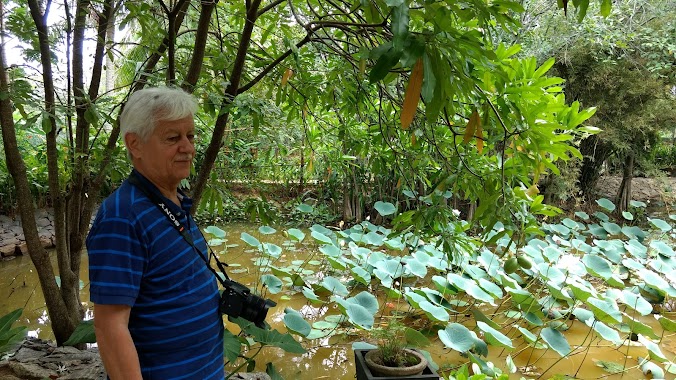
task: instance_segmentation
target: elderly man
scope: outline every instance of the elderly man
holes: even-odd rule
[[[206,243],[190,214],[191,200],[178,189],[181,180],[189,176],[195,151],[193,118],[197,105],[192,96],[178,89],[162,87],[140,90],[130,97],[120,117],[120,131],[134,168],[129,178],[102,203],[87,239],[91,299],[94,304],[95,328],[99,350],[110,379],[224,379],[223,340],[223,322],[218,310],[219,294],[216,279],[206,264],[209,258]]]

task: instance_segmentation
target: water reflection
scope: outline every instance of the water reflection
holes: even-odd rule
[[[599,339],[584,323],[577,321],[568,321],[569,329],[565,335],[573,349],[581,347],[580,353],[562,359],[553,351],[532,350],[525,342],[512,339],[516,348],[511,352],[516,366],[522,369],[523,374],[513,377],[518,379],[523,375],[533,378],[548,379],[557,374],[577,375],[580,379],[642,379],[646,377],[636,366],[624,375],[610,375],[597,365],[600,361],[609,361],[624,364],[628,367],[635,366],[638,358],[647,356],[645,348],[626,345],[615,347]],[[346,338],[331,336],[311,340],[298,338],[308,351],[304,355],[289,354],[280,349],[267,347],[256,357],[256,370],[264,371],[268,362],[272,363],[286,379],[305,380],[327,379],[338,380],[353,380],[355,371],[351,340],[364,340],[355,332]],[[225,225],[227,242],[216,251],[220,259],[230,265],[228,274],[233,280],[253,286],[261,274],[253,262],[260,259],[257,251],[241,241],[240,236],[245,231],[264,242],[273,243],[283,247],[283,253],[272,264],[279,266],[293,265],[305,269],[305,274],[312,274],[317,263],[316,251],[313,247],[291,244],[282,233],[262,236],[254,227],[247,225]],[[0,291],[7,296],[0,297],[0,316],[17,308],[24,308],[24,312],[18,324],[28,326],[30,336],[46,339],[53,339],[42,294],[35,271],[29,257],[19,257],[13,260],[0,262]],[[278,294],[264,294],[279,304],[270,310],[268,321],[274,328],[284,332],[284,309],[288,307],[300,312],[311,322],[324,320],[327,316],[338,313],[335,309],[309,304],[300,294],[282,292]],[[444,348],[436,336],[432,336],[435,345],[428,349],[437,363],[450,365],[467,361],[456,352]],[[83,284],[81,295],[86,319],[93,318],[93,311],[89,301],[89,293],[87,269],[87,254],[82,255],[81,277]],[[676,336],[666,335],[660,345],[666,357],[672,360],[676,355]],[[488,359],[504,369],[506,351],[490,346]],[[651,315],[640,320],[654,328],[658,335],[662,334],[662,329]],[[474,320],[460,313],[454,321],[473,328]],[[505,315],[494,310],[485,310],[485,314],[501,324]],[[405,304],[389,305],[389,312],[407,308]],[[228,322],[227,327],[233,334],[238,332],[235,325]],[[52,257],[52,264],[56,271],[56,258]],[[667,379],[674,379],[673,375],[667,373]],[[512,332],[502,331],[510,336]]]

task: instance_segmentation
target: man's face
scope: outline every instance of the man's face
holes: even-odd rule
[[[192,162],[195,153],[194,140],[194,123],[192,115],[182,119],[170,121],[164,120],[158,120],[155,129],[145,142],[138,136],[132,133],[128,134],[127,146],[130,148],[135,168],[159,187],[174,189],[179,185],[181,180],[187,178],[190,174]]]

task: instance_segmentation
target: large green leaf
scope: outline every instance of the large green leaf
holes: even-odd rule
[[[571,351],[570,346],[564,335],[559,331],[552,328],[548,327],[542,329],[541,334],[544,341],[555,351],[561,356],[564,357],[568,355]]]
[[[216,238],[223,239],[226,237],[226,232],[220,228],[215,226],[209,226],[203,230],[205,232],[215,236]]]
[[[283,283],[279,278],[274,275],[268,274],[266,274],[261,276],[261,282],[267,287],[268,291],[272,294],[276,294],[280,292],[281,292]]]
[[[655,240],[650,243],[650,247],[654,249],[660,254],[669,257],[674,257],[675,255],[674,249],[662,241]]]
[[[616,304],[613,300],[607,299],[602,299],[591,297],[584,302],[590,307],[590,309],[594,312],[595,318],[601,321],[608,323],[618,323],[622,321],[622,316]]]
[[[484,338],[488,344],[499,347],[504,347],[513,348],[512,341],[506,336],[497,330],[490,326],[484,322],[478,320],[477,327],[484,332]]]
[[[261,245],[259,241],[254,237],[246,232],[242,232],[240,238],[249,245],[257,248]]]
[[[586,324],[591,326],[596,332],[600,337],[613,343],[614,344],[618,345],[622,344],[623,340],[617,331],[609,327],[604,323],[600,321],[591,319],[585,322]]]
[[[225,329],[224,334],[223,346],[224,348],[224,354],[227,360],[232,363],[236,360],[241,352],[242,343],[237,336],[233,334],[227,329]]]
[[[292,228],[287,231],[287,232],[289,236],[299,242],[301,242],[304,240],[305,236],[305,235],[301,230],[294,228]]]
[[[655,361],[662,362],[669,361],[666,357],[662,352],[659,346],[654,342],[648,338],[644,337],[644,336],[639,334],[638,341],[642,344],[648,349],[650,358]]]
[[[306,321],[300,313],[290,307],[285,309],[284,323],[288,330],[295,333],[305,337],[310,334],[312,328],[310,324]]]
[[[605,209],[610,212],[614,211],[616,207],[614,203],[608,199],[606,198],[601,198],[596,201],[597,204],[601,207]]]
[[[318,285],[319,287],[324,289],[335,295],[345,296],[349,294],[347,287],[338,279],[331,276],[326,276]]]
[[[386,216],[394,214],[396,211],[396,207],[393,203],[379,201],[374,204],[374,208],[376,209],[381,216]]]
[[[467,352],[475,346],[475,339],[470,330],[463,325],[456,323],[451,323],[444,329],[438,331],[438,335],[441,341],[446,347],[462,353]]]
[[[622,290],[621,296],[619,300],[623,303],[635,310],[640,314],[644,316],[651,314],[653,310],[653,308],[651,304],[641,296],[630,291],[625,289],[626,290]]]
[[[253,338],[257,342],[263,345],[268,345],[280,348],[289,353],[303,354],[307,351],[299,342],[295,341],[289,333],[283,334],[276,330],[267,330],[257,327],[253,323],[238,317],[231,320],[239,325],[242,330]]]
[[[669,232],[672,228],[672,226],[668,223],[661,219],[655,218],[648,218],[649,222],[653,225],[659,229],[664,233]]]
[[[66,342],[63,343],[64,345],[69,346],[73,346],[84,343],[96,343],[96,336],[94,330],[94,321],[92,318],[91,320],[81,321]]]
[[[0,318],[0,334],[9,331],[13,323],[15,323],[20,317],[23,311],[24,310],[20,308],[12,311],[8,313]]]

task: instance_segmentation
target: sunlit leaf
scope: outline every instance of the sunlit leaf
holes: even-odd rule
[[[568,355],[571,351],[570,346],[565,337],[557,330],[548,327],[542,329],[541,334],[544,341],[555,351],[561,356],[564,357]]]
[[[249,245],[253,247],[258,247],[261,245],[259,241],[254,237],[246,232],[242,232],[240,238]]]
[[[276,233],[276,229],[273,228],[269,226],[260,226],[258,230],[261,234],[268,235]]]
[[[486,342],[494,346],[503,347],[513,348],[512,341],[506,336],[484,322],[478,320],[477,327],[484,332],[484,338]]]
[[[305,236],[305,235],[301,230],[294,228],[292,228],[287,231],[289,236],[296,240],[296,241],[301,242],[304,240]]]
[[[405,95],[404,101],[402,106],[400,120],[402,125],[402,129],[408,129],[415,116],[420,98],[422,88],[424,71],[422,58],[415,63],[411,73]]]
[[[608,199],[606,198],[602,198],[595,201],[601,207],[605,209],[610,212],[614,211],[616,207],[614,203]]]
[[[438,335],[441,341],[444,345],[446,347],[462,353],[469,351],[475,344],[475,339],[468,328],[463,325],[456,323],[451,323],[444,329],[438,331]]]
[[[312,328],[310,324],[306,321],[300,313],[295,310],[291,308],[285,308],[285,315],[283,320],[286,327],[291,331],[297,334],[305,337],[310,334]]]

